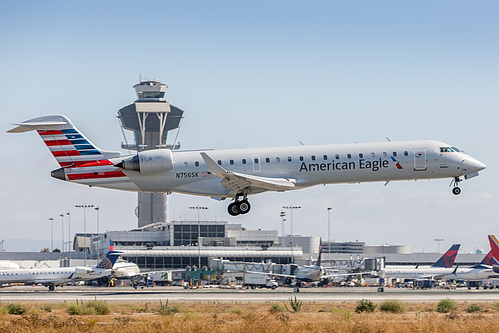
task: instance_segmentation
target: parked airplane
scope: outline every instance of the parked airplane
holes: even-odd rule
[[[290,264],[290,273],[288,274],[277,273],[267,272],[262,272],[248,271],[247,273],[261,274],[266,275],[272,277],[283,278],[291,280],[295,280],[299,287],[302,282],[317,282],[325,279],[343,277],[362,274],[368,273],[370,272],[350,273],[346,273],[324,274],[324,270],[321,264],[321,258],[322,252],[320,247],[317,261],[315,265],[302,265]]]
[[[372,182],[385,182],[407,180],[451,178],[453,183],[452,192],[457,195],[462,192],[458,185],[462,180],[474,177],[486,167],[483,163],[446,143],[430,140],[375,143],[362,143],[296,147],[220,150],[174,151],[167,149],[142,150],[133,156],[121,156],[120,152],[105,151],[98,148],[79,131],[66,116],[54,115],[36,118],[23,122],[8,132],[15,133],[37,130],[39,134],[61,167],[51,172],[52,177],[85,185],[132,191],[177,193],[206,196],[221,200],[228,198],[235,200],[227,207],[230,215],[246,214],[250,211],[249,195],[270,191],[280,192],[325,184]]]
[[[454,244],[438,261],[428,268],[418,268],[420,267],[412,268],[401,267],[391,268],[386,268],[380,271],[380,276],[386,278],[415,279],[431,279],[440,278],[453,273],[453,269],[451,269],[456,259],[460,244]]]
[[[64,285],[68,283],[96,279],[106,276],[111,275],[114,263],[121,253],[116,251],[110,251],[102,261],[97,266],[93,267],[84,266],[84,267],[47,268],[33,269],[16,269],[0,270],[0,286],[8,286],[14,283],[35,284],[40,284],[48,286],[49,290],[53,291],[55,286]]]
[[[2,260],[1,262],[0,260],[0,269],[19,269],[20,267],[20,265],[14,262],[10,261],[6,261]]]
[[[474,280],[482,280],[492,278],[497,276],[497,273],[494,272],[493,267],[499,265],[499,263],[493,256],[491,250],[483,259],[481,263],[471,267],[462,267],[464,268],[456,267],[453,273],[446,276],[448,279],[457,280],[467,280],[465,281]]]

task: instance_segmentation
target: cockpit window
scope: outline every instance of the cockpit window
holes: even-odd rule
[[[450,147],[440,147],[440,152],[443,153],[452,152],[456,152]]]
[[[461,150],[455,147],[452,147],[452,149],[456,152],[463,152]]]

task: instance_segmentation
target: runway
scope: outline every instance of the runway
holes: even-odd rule
[[[77,300],[90,300],[97,299],[111,302],[138,303],[147,302],[156,302],[167,299],[172,302],[182,303],[187,302],[220,302],[229,303],[276,302],[288,301],[290,297],[296,296],[300,301],[317,303],[334,302],[355,302],[362,299],[368,299],[374,302],[380,302],[384,300],[393,299],[413,303],[435,303],[447,298],[460,302],[488,302],[499,301],[499,290],[469,290],[465,289],[451,290],[414,290],[408,289],[386,288],[384,292],[377,292],[377,288],[301,288],[299,293],[290,288],[279,288],[275,290],[239,290],[211,288],[187,290],[180,287],[159,287],[140,289],[135,290],[129,287],[99,288],[94,287],[78,286],[58,288],[51,293],[46,287],[18,286],[0,290],[0,302],[27,302],[54,303],[71,302]]]

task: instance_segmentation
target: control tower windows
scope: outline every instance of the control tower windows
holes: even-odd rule
[[[164,98],[165,92],[151,91],[141,91],[137,92],[139,98]]]

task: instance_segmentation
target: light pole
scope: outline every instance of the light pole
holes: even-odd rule
[[[53,252],[53,223],[54,219],[51,217],[50,216],[49,221],[51,221],[51,258],[52,260]]]
[[[199,206],[192,206],[188,208],[191,209],[195,209],[197,210],[198,224],[198,237],[197,241],[198,251],[198,270],[201,270],[201,264],[200,245],[200,236],[201,238],[200,231],[200,210],[206,210],[209,208],[207,207],[201,206],[197,205]]]
[[[62,254],[65,250],[64,249],[64,214],[60,214],[61,219],[62,235],[62,239],[61,243],[62,245],[61,250]]]
[[[285,212],[281,212],[280,215],[281,219],[282,231],[282,240],[281,245],[284,245],[285,241],[285,236],[284,223],[286,220],[285,218],[286,214]]]
[[[67,212],[66,215],[67,215],[68,223],[68,251],[70,254],[71,250],[71,246],[72,242],[71,239],[70,222],[70,212]]]
[[[96,211],[97,215],[97,237],[100,237],[98,236],[99,232],[99,212],[100,210],[98,206],[93,209]],[[99,263],[100,259],[99,250],[98,252],[96,247],[95,249],[97,253],[97,259]]]
[[[442,238],[435,238],[434,241],[436,241],[438,245],[438,253],[440,253],[440,242],[444,241],[443,240]]]
[[[301,207],[302,206],[297,206],[291,205],[289,206],[284,206],[281,208],[285,209],[289,209],[290,211],[290,217],[291,241],[291,260],[293,264],[294,262],[294,257],[293,248],[294,244],[293,243],[294,239],[293,228],[293,210],[296,209],[300,209]]]
[[[331,260],[330,251],[331,246],[330,229],[330,213],[332,209],[333,208],[329,207],[327,208],[328,216],[328,259]],[[320,253],[319,254],[320,256]]]
[[[87,243],[86,224],[86,208],[91,208],[95,206],[93,205],[81,204],[83,205],[75,205],[76,208],[83,208],[83,212],[84,230],[84,241],[85,239],[84,246],[84,264],[86,267],[87,253]]]
[[[94,208],[97,213],[97,234],[99,234],[99,212],[100,208],[98,207],[96,207]]]

